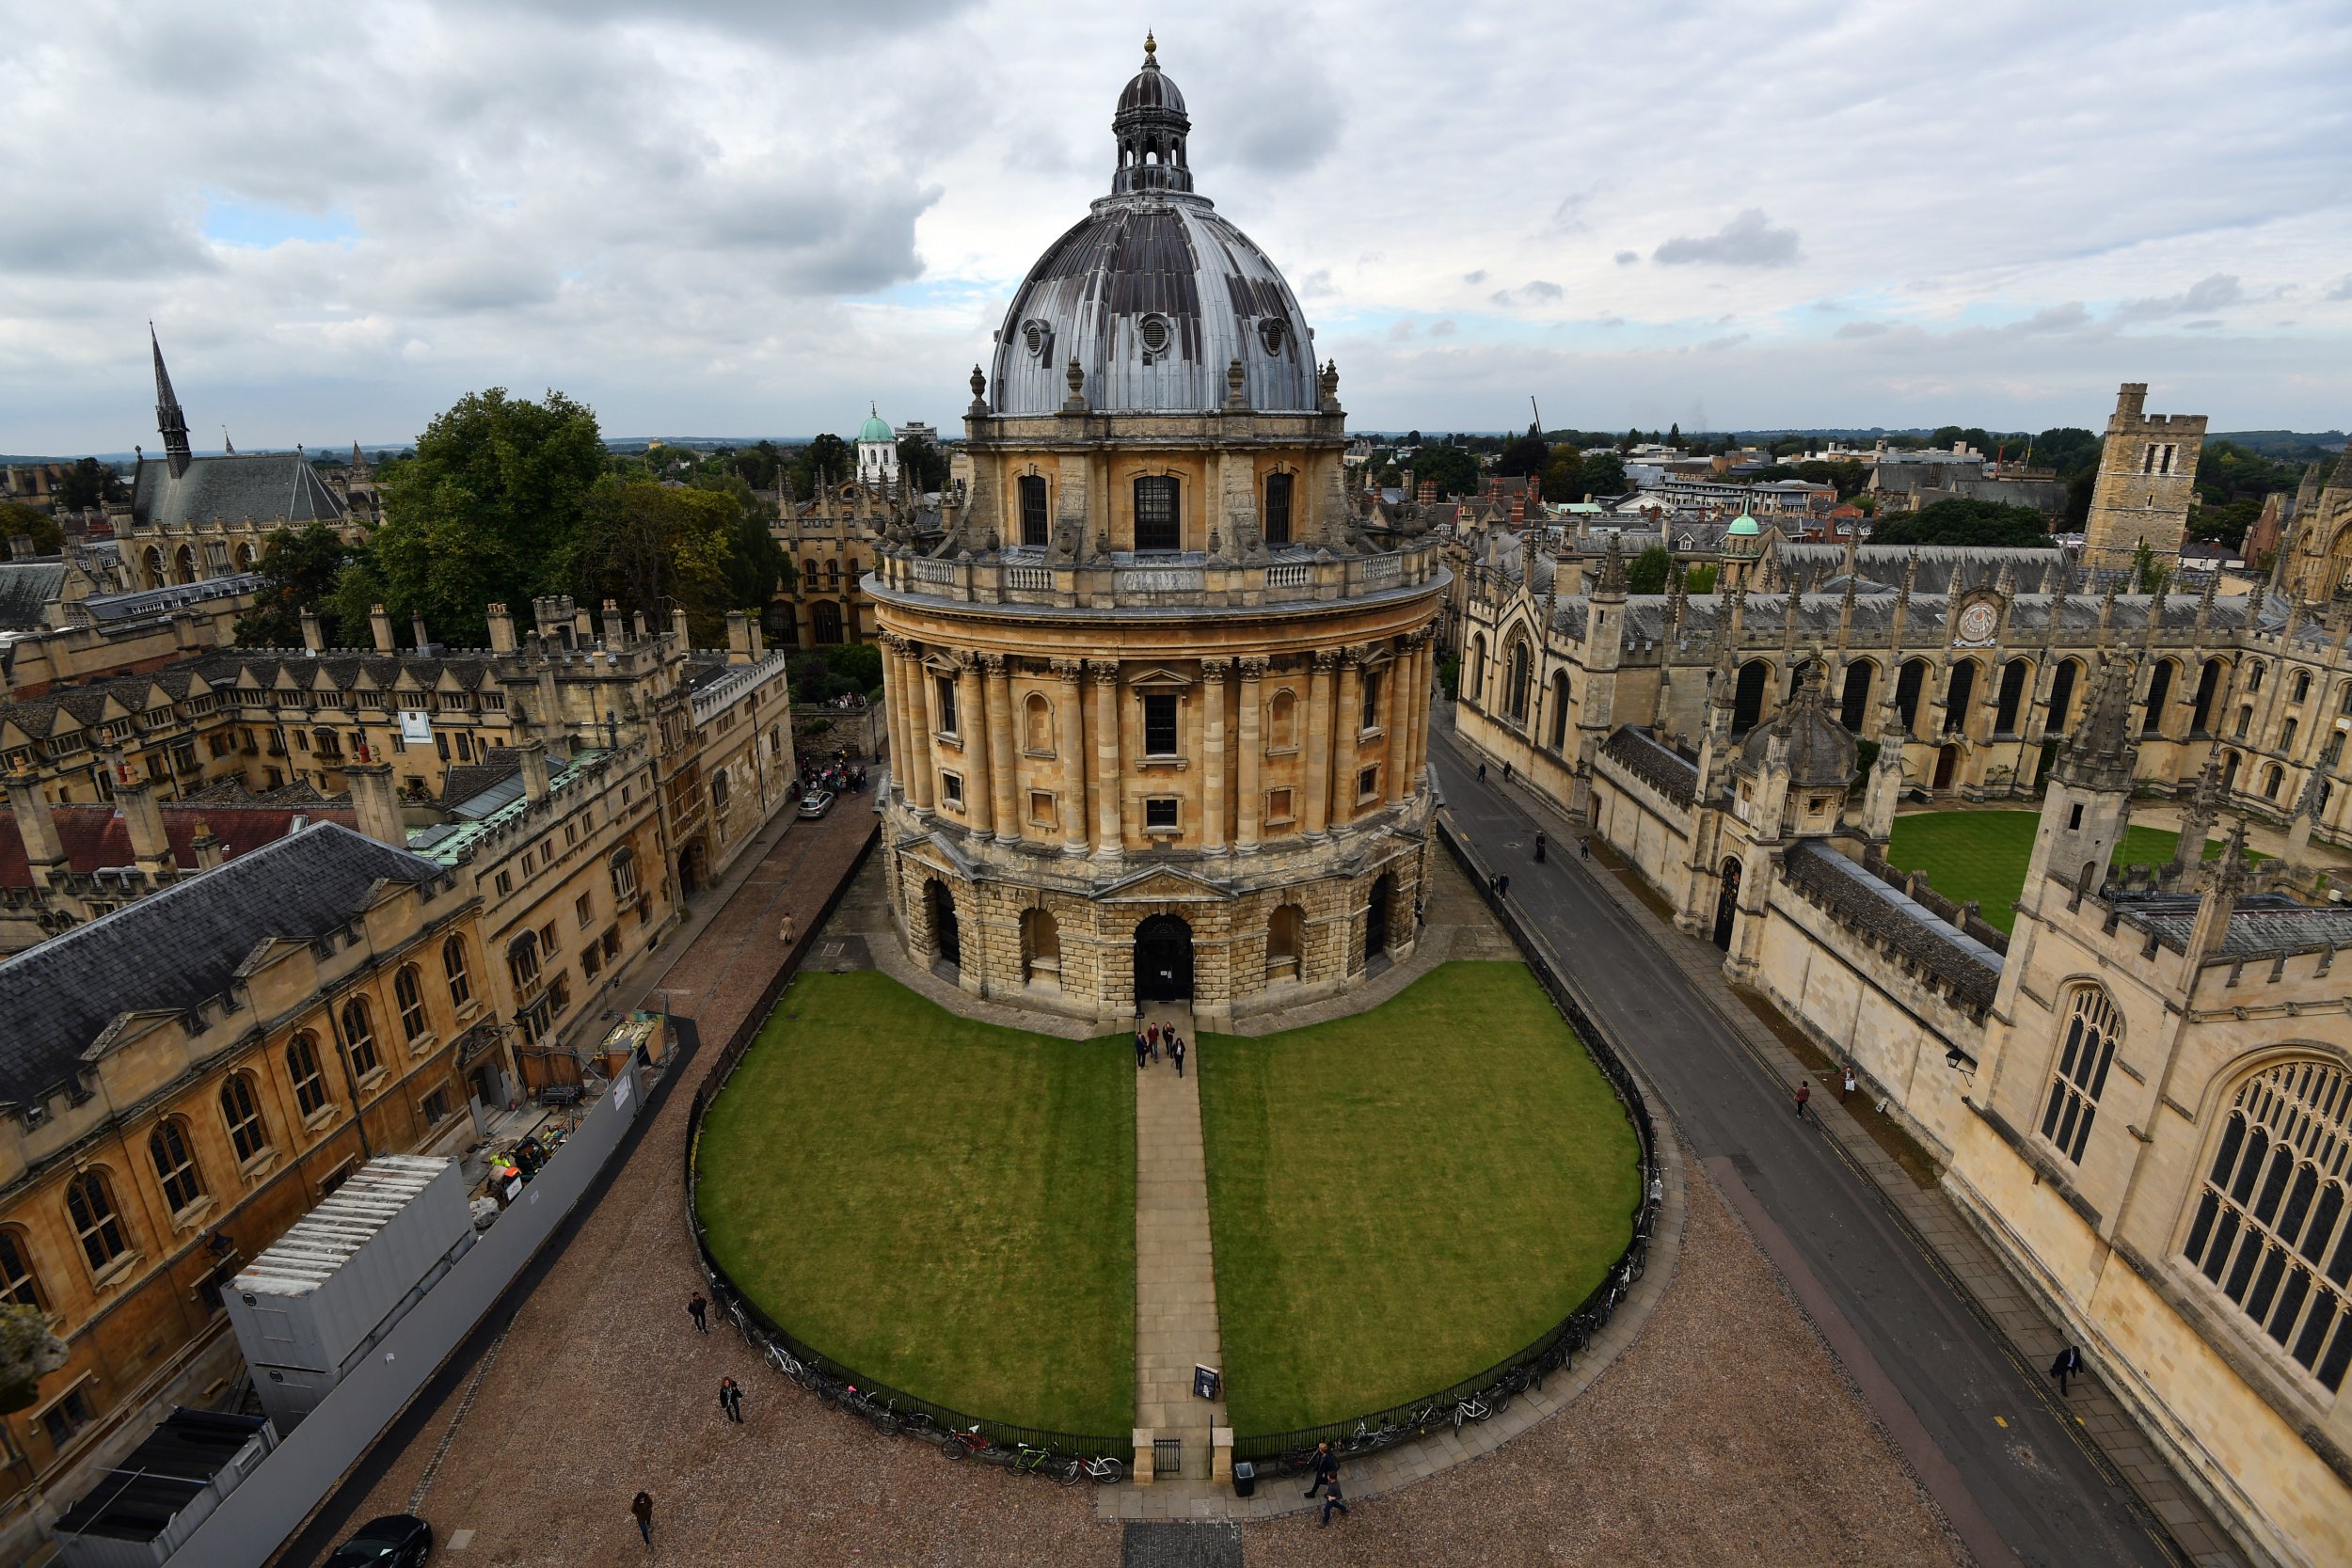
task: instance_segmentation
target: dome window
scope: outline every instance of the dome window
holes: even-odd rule
[[[1172,340],[1171,325],[1166,318],[1158,315],[1151,315],[1144,318],[1140,325],[1140,339],[1148,356],[1156,358],[1166,354]]]
[[[1028,353],[1035,358],[1049,359],[1052,352],[1053,333],[1049,325],[1032,318],[1025,324],[1023,330],[1024,342]]]
[[[1259,323],[1258,333],[1268,355],[1279,356],[1284,351],[1285,338],[1285,324],[1278,318],[1266,318]]]

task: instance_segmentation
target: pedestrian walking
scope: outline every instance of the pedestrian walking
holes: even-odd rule
[[[1482,783],[1486,781],[1487,774],[1487,764],[1483,760],[1479,763],[1477,775],[1478,779]]]
[[[1794,1100],[1795,1113],[1800,1120],[1806,1119],[1806,1107],[1810,1098],[1809,1083],[1802,1081],[1795,1091]]]
[[[1503,768],[1503,779],[1506,784],[1512,782],[1514,765],[1511,761],[1506,760]]]
[[[1590,835],[1580,838],[1580,858],[1588,862],[1591,858],[1591,842]]]
[[[1849,1100],[1857,1086],[1856,1077],[1852,1067],[1849,1063],[1843,1069],[1841,1091],[1841,1102]]]
[[[1337,1459],[1328,1442],[1319,1443],[1313,1456],[1311,1484],[1302,1496],[1311,1498],[1327,1484],[1336,1482],[1338,1465]]]
[[[633,1498],[630,1509],[648,1551],[652,1549],[653,1503],[649,1494],[641,1490]]]
[[[788,912],[783,917],[779,929],[779,940],[781,944],[788,950],[797,943],[797,919]]]
[[[1510,879],[1507,874],[1499,874],[1496,882],[1496,890],[1499,898],[1507,898],[1510,882]]]
[[[2058,1382],[2062,1399],[2068,1396],[2068,1379],[2083,1373],[2082,1358],[2078,1348],[2070,1343],[2060,1351],[2050,1367],[2050,1373]]]
[[[1547,838],[1543,832],[1539,831],[1534,834],[1534,858],[1536,863],[1546,863]]]
[[[1326,1488],[1324,1494],[1325,1498],[1320,1527],[1327,1527],[1335,1511],[1342,1514],[1349,1513],[1349,1509],[1343,1498],[1340,1484],[1335,1475]]]
[[[1151,1033],[1151,1054],[1152,1062],[1156,1064],[1162,1059],[1162,1048],[1173,1036],[1172,1028],[1163,1030],[1160,1026],[1154,1025]]]
[[[1141,1071],[1148,1062],[1148,1049],[1144,1033],[1139,1029],[1135,1037],[1135,1046],[1136,1068]]]
[[[708,1303],[702,1292],[696,1290],[691,1296],[687,1308],[698,1332],[708,1334],[708,1329],[707,1318]]]
[[[739,1424],[742,1423],[740,1386],[730,1375],[722,1379],[719,1390],[719,1402],[723,1416],[728,1419]]]
[[[1180,1037],[1173,1039],[1170,1048],[1171,1056],[1178,1075],[1181,1079],[1184,1074],[1185,1044]]]

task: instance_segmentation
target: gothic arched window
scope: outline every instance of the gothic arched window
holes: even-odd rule
[[[2073,1163],[2079,1164],[2090,1132],[2121,1029],[2121,1017],[2106,992],[2093,985],[2075,989],[2042,1124],[2041,1132]]]

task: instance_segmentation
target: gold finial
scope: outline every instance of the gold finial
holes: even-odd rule
[[[1147,59],[1147,64],[1155,64],[1156,42],[1152,31],[1147,29],[1146,52]]]

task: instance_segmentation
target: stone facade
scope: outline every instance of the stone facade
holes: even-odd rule
[[[2144,410],[2146,384],[2123,384],[2107,428],[2086,530],[2085,562],[2094,569],[2128,571],[2143,544],[2160,565],[2169,566],[2180,557],[2189,510],[2195,501],[2194,480],[2208,419],[2201,415],[2148,415]]]

